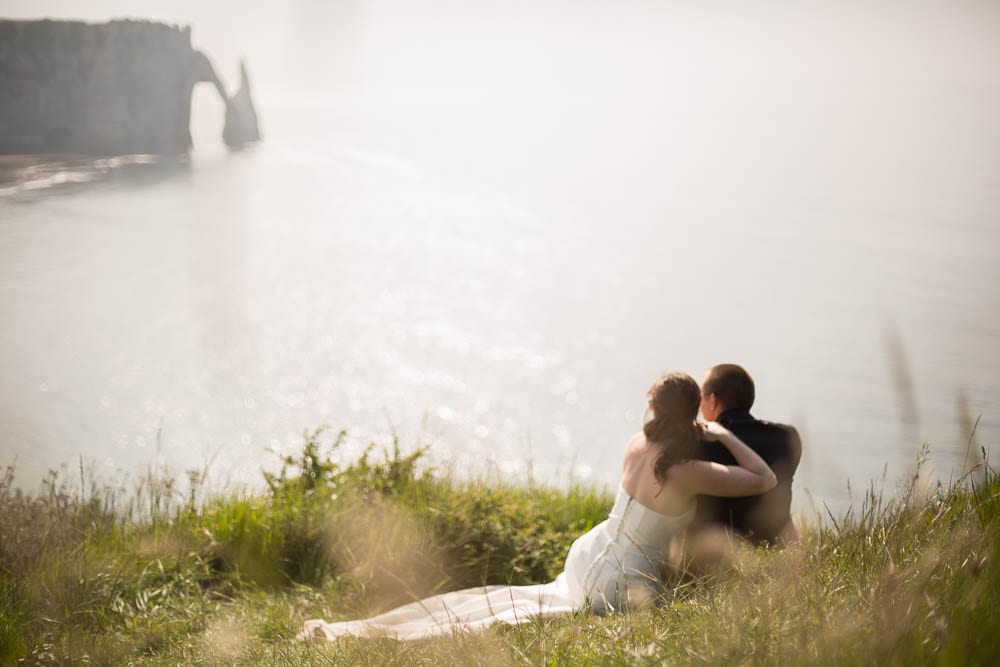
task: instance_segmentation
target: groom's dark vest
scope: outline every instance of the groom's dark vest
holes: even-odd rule
[[[728,410],[718,417],[717,421],[730,430],[760,456],[773,470],[777,478],[777,486],[769,492],[754,496],[727,498],[711,496],[698,496],[696,515],[688,531],[695,531],[714,524],[729,528],[755,545],[781,543],[780,533],[790,519],[790,509],[793,476],[800,461],[801,447],[799,436],[793,427],[755,419],[747,410]],[[736,461],[721,442],[704,442],[701,459],[736,466]]]

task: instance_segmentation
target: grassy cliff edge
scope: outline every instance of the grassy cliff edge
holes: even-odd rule
[[[149,473],[130,493],[82,481],[74,485],[52,472],[35,494],[17,489],[12,468],[0,480],[0,664],[538,664],[785,663],[808,664],[989,664],[1000,654],[1000,478],[990,471],[917,501],[909,486],[888,499],[871,491],[860,508],[821,527],[805,526],[802,543],[783,551],[741,549],[714,575],[676,576],[665,604],[650,611],[604,617],[584,613],[511,627],[420,642],[344,639],[328,644],[299,644],[292,640],[305,618],[359,618],[426,595],[484,583],[532,583],[554,579],[573,539],[606,516],[612,497],[585,485],[559,489],[539,485],[461,480],[419,467],[421,452],[368,454],[348,465],[338,465],[332,455],[344,437],[319,431],[307,433],[300,455],[283,460],[280,472],[266,474],[264,492],[219,494],[199,499],[199,477],[193,474],[186,497],[180,497],[170,476]]]

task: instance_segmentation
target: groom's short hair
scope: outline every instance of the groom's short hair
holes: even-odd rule
[[[755,398],[755,388],[753,380],[747,371],[737,364],[720,364],[711,368],[702,388],[703,395],[714,394],[725,410],[749,410],[753,405]]]

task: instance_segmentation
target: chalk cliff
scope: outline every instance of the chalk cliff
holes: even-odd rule
[[[230,99],[207,57],[191,47],[190,29],[143,21],[120,20],[102,24],[48,20],[34,21],[0,20],[0,154],[74,153],[101,155],[145,153],[167,155],[185,153],[190,147],[190,110],[192,89],[197,82],[212,82],[226,104],[225,142],[233,147],[259,139],[256,111],[251,100],[245,68],[240,92]]]

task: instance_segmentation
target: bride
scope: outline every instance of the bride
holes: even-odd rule
[[[732,433],[714,422],[699,424],[696,420],[701,398],[699,386],[689,375],[674,372],[664,375],[652,385],[647,395],[652,418],[627,443],[620,486],[609,517],[573,542],[562,573],[551,583],[526,586],[495,585],[451,592],[420,600],[367,619],[328,623],[320,619],[306,621],[299,640],[333,639],[339,636],[382,637],[417,639],[482,628],[497,622],[517,624],[534,618],[570,612],[588,606],[598,614],[633,609],[651,604],[661,592],[659,573],[671,538],[681,532],[693,518],[696,494],[739,497],[763,493],[776,486],[776,477],[763,460]],[[702,440],[722,442],[740,465],[728,466],[696,459]]]

